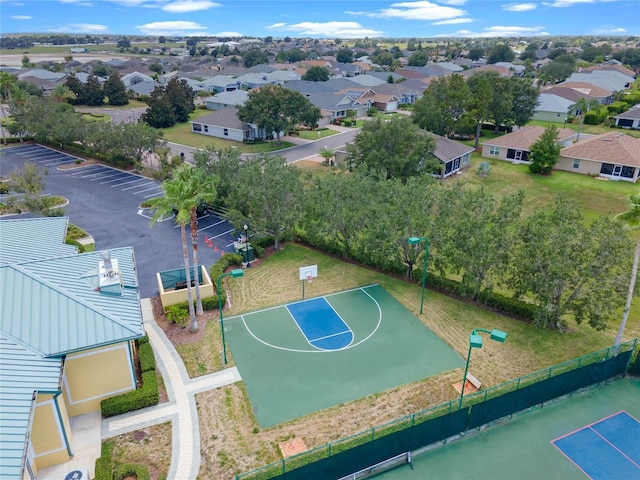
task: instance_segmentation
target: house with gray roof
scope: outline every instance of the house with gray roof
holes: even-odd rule
[[[585,71],[571,74],[571,76],[566,79],[566,82],[583,82],[590,83],[608,91],[624,91],[632,86],[634,78],[614,70],[593,70],[591,71]]]
[[[318,125],[325,125],[341,118],[346,118],[349,110],[354,110],[356,113],[355,117],[360,117],[364,116],[371,105],[368,101],[364,103],[351,97],[347,94],[327,93],[311,95],[308,98],[311,103],[320,108],[322,116]]]
[[[363,74],[355,77],[350,77],[348,80],[358,85],[366,87],[372,87],[380,85],[387,83],[387,79],[383,79],[367,74]]]
[[[640,106],[636,106],[625,112],[618,114],[615,118],[615,124],[617,127],[635,129],[640,129]]]
[[[248,98],[248,92],[241,90],[237,90],[233,91],[224,91],[219,93],[214,96],[205,99],[205,105],[208,110],[220,110],[229,107],[236,107],[244,105]]]
[[[77,254],[74,246],[64,244],[69,219],[62,217],[47,218],[6,219],[0,220],[0,353],[0,441],[2,451],[0,476],[4,479],[36,478],[40,469],[69,461],[77,451],[76,432],[69,419],[100,410],[100,402],[104,399],[136,389],[138,380],[134,363],[138,339],[143,337],[144,333],[133,249],[129,246],[108,251]]]
[[[255,124],[246,123],[240,120],[238,116],[238,109],[234,107],[226,107],[199,118],[195,121],[191,121],[192,132],[196,134],[206,135],[236,142],[252,141],[266,138],[267,134],[263,129],[259,129]]]
[[[433,137],[436,143],[436,147],[432,154],[440,163],[440,171],[438,175],[441,178],[445,178],[455,174],[471,165],[471,155],[474,150],[474,148],[453,140],[428,132],[424,133]]]
[[[568,118],[570,108],[575,102],[554,94],[543,92],[539,94],[538,101],[538,105],[535,107],[532,119],[551,122],[557,122],[564,123]]]
[[[326,84],[329,82],[315,82],[303,80],[295,80],[286,83],[285,87],[303,94],[303,95],[308,96],[315,94],[331,93],[337,90]]]

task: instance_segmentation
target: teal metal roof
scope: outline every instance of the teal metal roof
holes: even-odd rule
[[[22,465],[35,396],[35,392],[52,393],[60,391],[60,382],[62,366],[62,358],[45,358],[14,340],[0,333],[0,463],[1,467],[0,478],[4,479],[12,478],[21,479]]]
[[[0,305],[0,331],[28,346],[45,357],[57,356],[143,336],[144,332],[134,267],[133,249],[129,247],[111,250],[111,257],[117,259],[125,287],[120,296],[98,292],[98,263],[101,258],[100,252],[95,252],[4,266],[0,267],[0,283],[2,287],[2,301]]]
[[[47,217],[45,218],[7,219],[0,221],[0,264],[11,264],[43,258],[48,258],[72,254],[76,252],[75,246],[65,244],[68,221],[67,217]]]
[[[111,258],[117,260],[123,287],[118,294],[99,292],[98,267],[102,252],[75,254],[75,248],[64,244],[67,222],[66,218],[46,218],[42,219],[0,220],[0,479],[21,479],[22,467],[35,394],[39,392],[54,393],[60,391],[62,360],[65,354],[142,337],[144,330],[140,306],[133,247],[110,250]]]

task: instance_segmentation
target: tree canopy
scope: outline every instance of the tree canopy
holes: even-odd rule
[[[317,123],[321,116],[320,109],[316,107],[301,93],[283,87],[279,85],[268,85],[249,92],[247,102],[239,108],[238,117],[244,122],[256,124],[260,129],[264,129],[267,136],[275,135],[279,144],[281,133],[287,131],[299,123],[304,122],[311,125]]]
[[[316,66],[311,66],[305,73],[301,78],[302,80],[318,82],[323,82],[329,80],[329,71],[326,67]]]

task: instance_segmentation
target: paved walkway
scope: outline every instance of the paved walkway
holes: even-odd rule
[[[169,421],[172,421],[172,456],[168,479],[191,480],[198,477],[200,465],[200,436],[195,394],[234,383],[241,380],[238,370],[234,367],[212,374],[191,379],[188,375],[180,356],[154,319],[150,299],[142,299],[141,306],[145,327],[155,354],[157,366],[162,375],[170,402],[102,420],[102,438],[104,439]]]

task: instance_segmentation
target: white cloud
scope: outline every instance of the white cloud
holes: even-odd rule
[[[441,20],[443,21],[433,22],[432,25],[444,25],[455,24],[470,23],[475,21],[477,21],[471,18],[453,18],[455,19]]]
[[[208,0],[180,0],[161,6],[162,10],[173,13],[184,13],[205,10],[216,7],[220,7],[222,5]]]
[[[266,27],[264,28],[268,29],[278,29],[283,27],[288,24],[281,22],[280,23],[276,23]]]
[[[599,35],[614,34],[612,35],[619,34],[623,34],[627,32],[628,31],[624,28],[618,27],[604,27],[597,29],[592,33]]]
[[[451,5],[463,5],[465,4],[467,0],[439,0],[439,3]]]
[[[200,35],[206,35],[206,27],[197,23],[189,21],[164,21],[162,22],[154,22],[137,26],[135,27],[141,32],[146,35],[164,35],[177,36]]]
[[[553,2],[543,2],[543,5],[548,6],[560,8],[572,7],[578,4],[590,3],[594,3],[595,0],[556,0]]]
[[[212,34],[212,36],[217,37],[229,37],[233,38],[237,37],[241,37],[245,36],[241,33],[228,31],[230,32],[226,32],[222,31],[224,32],[219,32]]]
[[[507,4],[503,4],[502,9],[506,11],[517,12],[521,12],[526,11],[533,10],[537,7],[535,3],[511,3]]]
[[[33,17],[26,15],[15,15],[11,17],[14,20],[29,20],[33,18]]]
[[[90,2],[85,0],[58,0],[61,2],[59,3],[73,4],[77,6],[79,6],[90,7],[94,5]]]
[[[407,20],[445,20],[466,15],[466,11],[462,9],[440,5],[427,1],[412,1],[395,3],[391,4],[390,8],[381,9],[375,12],[358,12],[350,11],[345,13],[356,15],[362,15],[377,18],[397,18]]]
[[[372,37],[377,37],[382,36],[383,32],[366,28],[356,22],[341,22],[336,21],[323,23],[309,22],[303,22],[296,24],[274,24],[267,28],[280,30],[288,32],[292,32],[300,36],[323,37],[353,38]]]
[[[53,28],[48,30],[54,33],[75,33],[98,34],[106,33],[109,31],[107,26],[98,24],[77,23],[73,23],[67,25]]]
[[[483,32],[476,32],[468,30],[460,30],[456,32],[437,35],[437,37],[507,37],[530,36],[546,36],[550,34],[542,29],[546,27],[538,27],[500,26],[487,27]]]

